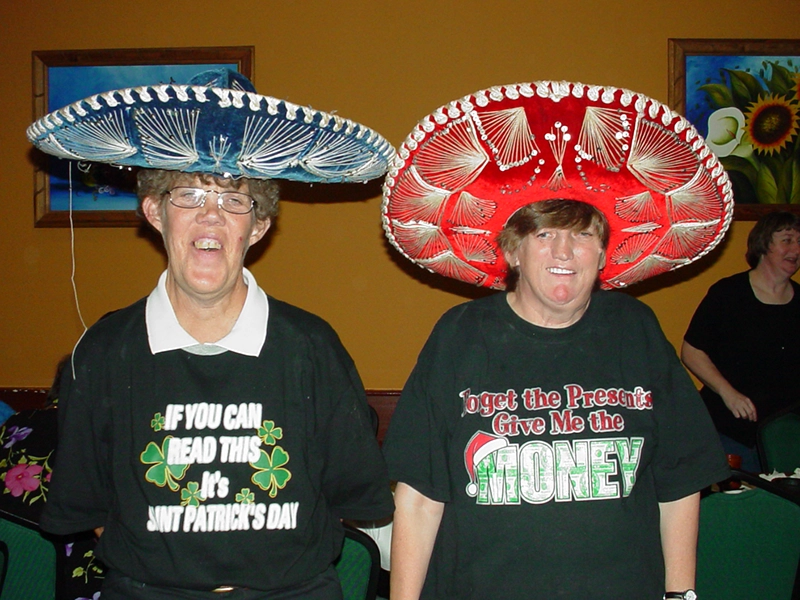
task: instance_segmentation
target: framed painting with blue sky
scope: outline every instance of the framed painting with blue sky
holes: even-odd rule
[[[706,139],[731,178],[736,206],[735,218],[753,220],[772,210],[787,210],[800,213],[800,40],[694,39],[669,39],[669,105],[688,119]]]
[[[206,70],[226,67],[235,70],[252,79],[254,48],[250,46],[228,47],[46,51],[33,53],[34,120],[78,100],[110,90],[163,83],[186,83],[196,74]],[[48,156],[36,150],[31,150],[34,165],[34,223],[36,227],[68,227],[71,221],[74,226],[101,227],[136,226],[141,222],[136,215],[135,171],[95,163],[83,163]]]

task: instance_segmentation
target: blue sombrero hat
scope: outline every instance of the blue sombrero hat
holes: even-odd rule
[[[62,158],[135,167],[215,174],[236,178],[281,179],[308,182],[364,182],[384,175],[395,153],[393,148],[381,135],[369,128],[338,116],[259,94],[247,78],[233,71],[222,69],[201,73],[186,84],[163,84],[114,90],[88,97],[52,112],[33,123],[27,130],[28,139],[43,152]]]

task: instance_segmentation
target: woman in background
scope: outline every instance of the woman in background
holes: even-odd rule
[[[684,338],[681,357],[686,366],[704,384],[701,393],[719,433],[726,452],[742,456],[742,469],[755,472],[761,471],[756,446],[757,423],[799,399],[800,381],[800,286],[791,279],[800,266],[800,217],[787,212],[775,212],[762,217],[756,224],[748,237],[746,257],[750,270],[723,279],[713,285],[697,309]]]

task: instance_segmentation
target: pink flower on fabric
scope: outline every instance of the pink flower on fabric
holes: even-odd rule
[[[19,464],[9,469],[6,474],[5,481],[6,487],[14,497],[20,497],[24,492],[33,491],[39,488],[41,482],[35,477],[41,473],[42,467],[38,465]]]

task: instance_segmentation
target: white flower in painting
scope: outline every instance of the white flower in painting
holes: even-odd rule
[[[717,110],[708,117],[708,134],[706,140],[708,145],[715,154],[721,158],[732,154],[739,144],[744,133],[745,117],[739,109],[734,107],[728,107]]]

